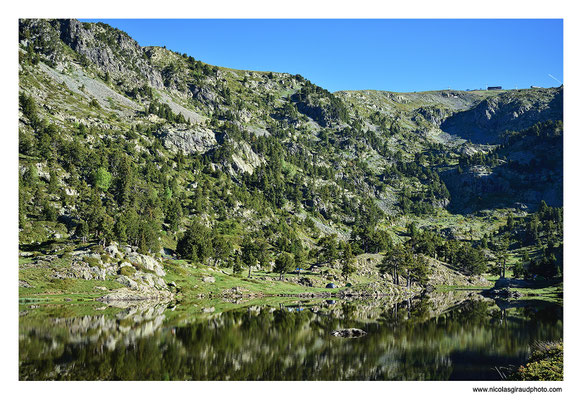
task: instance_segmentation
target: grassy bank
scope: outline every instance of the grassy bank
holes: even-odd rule
[[[525,365],[520,366],[516,372],[509,377],[513,380],[534,381],[563,381],[563,341],[558,342],[540,342],[535,344],[531,355]]]

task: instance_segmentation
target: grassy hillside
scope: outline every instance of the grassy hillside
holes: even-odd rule
[[[66,20],[20,20],[19,201],[22,295],[89,291],[79,279],[104,278],[106,290],[122,287],[175,292],[175,286],[161,287],[157,277],[202,295],[239,286],[254,292],[271,293],[311,291],[329,281],[367,285],[376,282],[422,289],[435,273],[428,265],[436,263],[465,276],[498,271],[498,264],[523,267],[520,273],[546,268],[548,277],[560,276],[562,162],[547,157],[547,149],[561,157],[561,88],[492,92],[439,91],[416,93],[365,91],[331,93],[299,75],[274,72],[240,71],[209,65],[190,56],[159,47],[142,48],[125,33],[105,25]],[[299,269],[313,271],[315,283],[266,281]],[[516,218],[525,233],[543,199],[546,208],[540,227],[524,236],[512,231]],[[215,278],[215,289],[200,288],[193,280],[202,279],[203,269]],[[241,269],[259,271],[244,284]],[[61,264],[45,263],[41,257],[56,255]],[[160,264],[165,275],[142,266]],[[61,279],[75,279],[67,290]],[[69,268],[79,276],[63,278]],[[94,266],[82,257],[100,259]],[[389,291],[384,285],[372,291]]]

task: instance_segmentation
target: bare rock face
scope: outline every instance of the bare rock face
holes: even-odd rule
[[[84,24],[77,20],[69,19],[57,21],[61,39],[75,51],[85,56],[104,72],[109,73],[112,78],[118,78],[126,80],[134,86],[140,86],[146,83],[155,88],[164,88],[163,81],[160,72],[154,69],[147,60],[145,52],[136,41],[123,32],[102,24]],[[130,69],[131,64],[136,67]]]
[[[368,333],[358,328],[349,328],[345,329],[341,329],[331,332],[331,335],[338,337],[347,338],[355,338],[364,336]]]
[[[24,44],[31,44],[39,51],[43,52],[52,63],[62,66],[65,61],[70,59],[69,52],[62,48],[63,43],[79,54],[80,58],[73,61],[85,65],[91,65],[97,68],[103,75],[107,74],[110,79],[118,82],[127,89],[148,85],[159,89],[164,88],[163,80],[160,72],[152,66],[143,48],[139,46],[137,42],[124,32],[102,23],[93,24],[85,23],[72,19],[56,19],[52,20],[40,19],[24,19],[20,21],[22,31],[28,32],[28,38],[20,40]],[[50,40],[50,46],[42,46]],[[59,39],[63,42],[59,45]]]
[[[159,134],[165,147],[170,150],[175,151],[179,151],[180,150],[186,154],[190,154],[203,153],[217,146],[217,142],[214,132],[209,129],[201,127],[176,127],[166,126]]]
[[[427,121],[434,125],[439,126],[446,118],[450,116],[450,111],[439,107],[433,106],[424,106],[426,107],[421,107],[417,109],[417,113],[423,117]],[[412,120],[417,120],[414,116]]]
[[[518,96],[510,91],[499,96],[482,100],[476,107],[455,114],[444,120],[440,127],[444,131],[470,140],[474,143],[500,143],[502,133],[507,130],[518,131],[529,127],[540,121],[555,120],[562,120],[563,96],[562,87],[550,90],[542,91],[527,91]]]
[[[129,289],[134,290],[138,290],[138,284],[133,280],[125,276],[119,276],[121,277],[117,278],[117,282],[118,282],[123,285],[128,287]]]
[[[158,276],[162,277],[166,275],[160,262],[151,256],[142,254],[136,252],[126,253],[126,257],[130,262],[139,264],[145,269],[154,272]]]
[[[252,174],[255,168],[261,165],[263,161],[257,154],[253,152],[252,148],[246,143],[242,143],[235,146],[237,153],[233,154],[232,159],[232,163],[231,167],[233,170],[233,172],[239,172]]]

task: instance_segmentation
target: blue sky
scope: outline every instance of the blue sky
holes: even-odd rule
[[[414,20],[396,19],[372,20],[368,19],[348,20],[287,19],[271,20],[204,19],[200,20],[104,19],[99,20],[126,32],[142,46],[157,45],[188,55],[210,64],[238,69],[285,72],[299,74],[330,91],[371,89],[407,92],[450,88],[463,90],[501,85],[505,88],[526,88],[532,85],[547,87],[560,85],[549,74],[563,82],[563,20],[515,20],[505,19],[475,20]]]

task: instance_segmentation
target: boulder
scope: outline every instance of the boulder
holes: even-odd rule
[[[347,338],[353,338],[365,336],[368,333],[358,328],[346,328],[348,329],[343,329],[335,330],[331,332],[331,335],[338,337]]]
[[[114,258],[121,254],[118,249],[117,244],[114,242],[112,243],[103,250],[110,256]]]
[[[157,260],[150,256],[137,253],[136,251],[126,255],[126,257],[130,262],[140,264],[144,269],[152,271],[159,276],[165,276],[165,272],[161,264]]]
[[[138,290],[138,288],[139,288],[137,283],[131,279],[125,276],[119,276],[121,277],[117,278],[117,282],[133,290]]]
[[[209,283],[213,283],[215,282],[215,278],[212,276],[208,276],[201,279],[203,280],[201,281]]]

